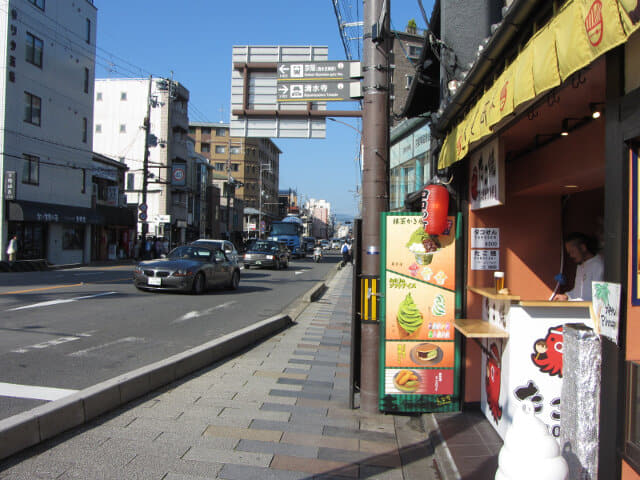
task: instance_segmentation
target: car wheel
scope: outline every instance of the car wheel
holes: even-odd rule
[[[236,270],[236,271],[233,272],[228,288],[232,290],[236,290],[238,288],[240,280],[240,272]]]
[[[205,279],[203,274],[201,273],[197,273],[193,281],[192,290],[194,294],[198,295],[203,293],[205,289]]]

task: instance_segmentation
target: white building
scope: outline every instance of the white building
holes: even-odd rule
[[[317,200],[312,198],[304,204],[304,209],[308,211],[312,220],[311,235],[318,239],[326,239],[330,238],[331,230],[331,204],[325,200]]]
[[[95,42],[96,8],[90,0],[0,0],[0,63],[5,73],[0,76],[0,181],[6,201],[0,201],[0,253],[4,259],[8,238],[16,234],[19,245],[18,259],[46,258],[52,263],[74,263],[90,261],[91,226],[103,221],[92,208],[92,135],[93,81],[95,73]]]
[[[194,197],[200,194],[198,186],[193,184],[197,177],[192,171],[194,163],[190,161],[187,144],[188,138],[188,90],[178,82],[162,78],[142,79],[96,79],[93,139],[95,151],[120,160],[129,167],[125,191],[128,204],[142,205],[143,201],[143,171],[145,151],[145,118],[150,103],[150,125],[146,209],[148,234],[167,237],[173,244],[198,236],[200,226],[193,215]],[[140,221],[137,232],[143,232],[144,224]]]

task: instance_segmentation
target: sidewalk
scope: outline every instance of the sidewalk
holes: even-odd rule
[[[348,408],[348,395],[352,267],[339,270],[328,283],[328,289],[320,300],[309,305],[293,326],[245,351],[226,359],[86,424],[0,463],[0,479],[156,479],[161,480],[236,479],[345,479],[434,480],[448,477],[438,475],[430,432],[425,432],[423,418],[414,416],[367,414]]]

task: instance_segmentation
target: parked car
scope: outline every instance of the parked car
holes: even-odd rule
[[[277,269],[283,268],[287,268],[288,264],[288,253],[284,246],[275,241],[265,240],[256,240],[249,245],[243,259],[245,268],[256,267],[269,267]]]
[[[324,239],[326,240],[320,240],[320,245],[323,250],[327,250],[330,249],[331,246],[329,240]]]
[[[175,248],[164,258],[140,262],[134,269],[133,278],[135,287],[142,290],[163,290],[191,292],[195,294],[202,293],[211,287],[226,287],[232,289],[237,289],[240,281],[240,270],[236,262],[231,261],[221,249],[195,245],[186,245]]]
[[[237,263],[239,263],[241,259],[237,249],[235,245],[231,241],[227,240],[219,239],[199,239],[191,243],[194,245],[211,246],[223,250],[229,259]]]

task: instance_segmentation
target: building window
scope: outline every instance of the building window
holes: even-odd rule
[[[90,73],[89,68],[84,67],[84,83],[83,87],[84,93],[89,93],[89,89]]]
[[[221,162],[217,162],[216,164],[215,162],[215,170],[218,171],[224,171],[225,169],[225,163]]]
[[[96,134],[102,133],[102,128],[101,124],[96,124],[95,129],[95,133],[98,133]]]
[[[126,133],[126,124],[120,124],[119,131],[121,133]]]
[[[204,135],[211,135],[211,128],[209,127],[201,127],[201,134]]]
[[[230,153],[236,155],[241,153],[241,147],[237,146],[231,146],[230,149]]]
[[[22,154],[25,161],[23,166],[22,183],[26,184],[37,185],[39,184],[39,157],[26,154]]]
[[[215,148],[215,153],[218,154],[224,154],[226,151],[226,149],[224,145],[216,145]]]
[[[120,100],[122,101],[126,101],[127,99],[127,92],[121,92]]]
[[[26,61],[42,69],[43,57],[43,41],[39,38],[27,32],[26,45]]]
[[[210,151],[210,143],[206,143],[205,142],[201,143],[201,152],[205,153],[209,153]]]
[[[191,135],[195,135],[196,131],[196,128],[192,126],[189,126],[188,131],[190,136]]]
[[[40,9],[43,10],[45,9],[45,0],[29,0],[30,4],[31,3]]]
[[[102,92],[97,92],[96,97],[96,101],[102,101],[103,99],[103,97]]]
[[[23,92],[25,93],[25,102],[24,121],[33,125],[40,126],[41,124],[41,98],[27,92]]]
[[[84,230],[84,226],[64,225],[62,232],[62,250],[83,250]]]
[[[128,190],[134,190],[135,188],[135,173],[127,173],[127,177],[126,188]]]
[[[87,117],[83,117],[82,122],[83,127],[82,130],[82,141],[83,143],[87,143],[88,133],[88,121]]]
[[[224,128],[216,128],[216,136],[222,137],[226,136],[226,129]]]
[[[240,171],[239,170],[239,164],[237,163],[232,163],[231,166],[231,171],[236,172]]]
[[[418,58],[421,56],[422,52],[422,47],[419,46],[409,45],[409,57],[414,58]]]
[[[406,83],[405,87],[407,90],[411,88],[411,85],[413,80],[413,76],[411,75],[406,75]]]
[[[87,18],[86,21],[86,43],[91,43],[91,20]]]

